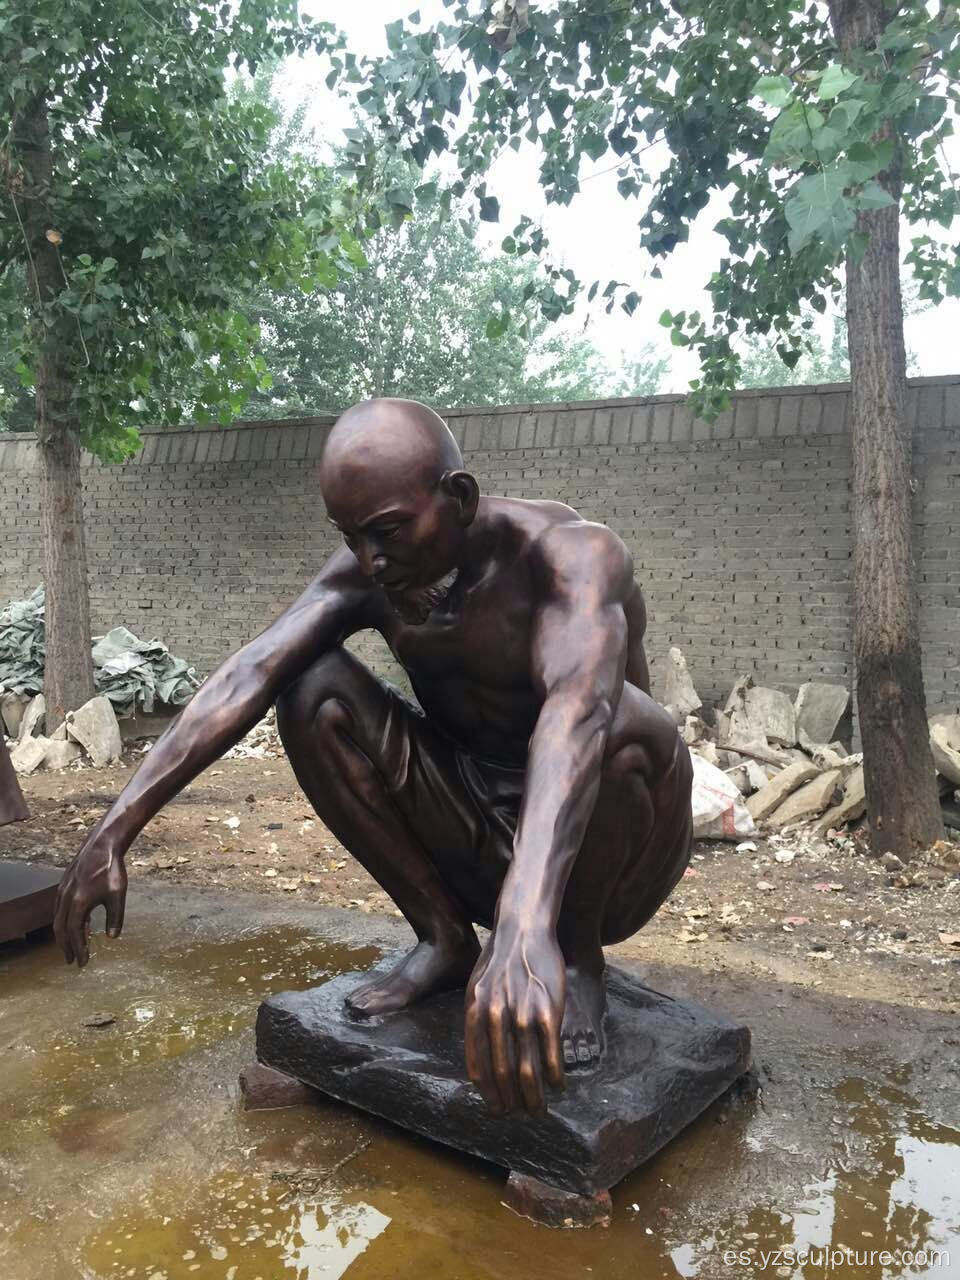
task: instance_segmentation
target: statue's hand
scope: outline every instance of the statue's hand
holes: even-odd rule
[[[54,929],[57,941],[68,964],[74,961],[82,968],[89,959],[88,942],[90,930],[90,915],[97,906],[104,905],[106,912],[106,931],[109,937],[118,937],[122,929],[127,885],[127,876],[121,851],[114,842],[94,831],[71,863],[59,885],[55,910]]]
[[[563,957],[552,931],[501,924],[493,932],[472,973],[466,996],[465,1050],[468,1074],[492,1111],[541,1110],[545,1107],[544,1080],[558,1088],[565,1086],[560,1037],[565,997],[566,972]]]

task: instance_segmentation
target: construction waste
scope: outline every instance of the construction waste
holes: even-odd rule
[[[142,641],[124,626],[119,626],[92,640],[95,688],[110,701],[117,716],[124,719],[139,711],[151,713],[159,706],[169,708],[184,705],[192,696],[201,683],[187,662],[172,655],[160,640]],[[44,669],[44,591],[41,585],[28,599],[11,601],[0,612],[0,697],[13,694],[25,705],[31,697],[42,693]]]
[[[75,711],[67,713],[65,721],[47,737],[44,732],[45,704],[43,694],[37,694],[23,706],[16,695],[0,695],[0,711],[12,763],[18,775],[30,775],[40,768],[59,770],[71,765],[103,766],[119,759],[122,745],[119,724],[110,699],[102,694],[96,696]]]
[[[670,649],[664,702],[691,752],[694,766],[693,804],[695,837],[741,841],[762,826],[772,833],[802,828],[817,838],[841,830],[865,817],[866,804],[862,753],[852,753],[834,736],[849,706],[849,691],[840,685],[813,682],[802,685],[794,699],[782,691],[755,685],[750,675],[738,679],[722,707],[716,708],[712,726],[696,713],[703,709],[680,649]],[[960,828],[960,714],[939,714],[930,719],[930,739],[947,827]]]

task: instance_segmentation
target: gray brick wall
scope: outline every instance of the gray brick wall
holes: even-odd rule
[[[740,393],[731,410],[711,425],[693,420],[681,397],[455,409],[446,416],[485,492],[561,499],[616,530],[630,546],[649,605],[648,647],[656,691],[669,645],[680,645],[703,697],[720,698],[739,673],[792,692],[803,680],[824,678],[852,685],[851,581],[846,390],[841,385]],[[104,465],[87,456],[84,475],[92,612],[97,630],[123,622],[145,638],[158,636],[205,672],[266,626],[303,588],[335,544],[318,491],[318,461],[331,418],[147,433],[141,453],[124,464]],[[915,380],[911,385],[910,418],[915,430],[917,556],[928,702],[931,710],[960,710],[960,376]],[[0,601],[29,592],[39,581],[38,487],[33,437],[18,434],[0,443]],[[395,670],[378,638],[363,636],[355,647],[382,670]]]

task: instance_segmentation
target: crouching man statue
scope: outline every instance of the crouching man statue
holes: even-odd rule
[[[220,666],[155,746],[75,857],[60,887],[55,929],[67,962],[87,963],[90,913],[103,903],[110,937],[121,931],[126,890],[124,854],[147,822],[179,791],[241,738],[275,702],[280,735],[297,779],[321,819],[389,894],[414,930],[418,942],[391,972],[353,990],[348,1002],[356,1016],[385,1015],[442,990],[465,988],[467,1070],[490,1109],[542,1109],[545,1083],[561,1088],[566,1070],[588,1067],[603,1053],[604,945],[628,938],[653,916],[684,872],[691,846],[691,762],[669,715],[651,699],[644,649],[645,607],[621,539],[561,503],[482,497],[441,417],[416,402],[381,398],[346,411],[332,430],[322,462],[321,488],[328,514],[344,541],[302,595],[273,624]],[[368,627],[380,632],[410,677],[420,709],[384,684],[342,647],[347,637]],[[492,930],[482,950],[473,923]]]

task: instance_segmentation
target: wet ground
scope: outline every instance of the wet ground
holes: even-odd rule
[[[662,909],[622,953],[640,964],[655,960],[730,975],[762,976],[842,995],[857,991],[893,1003],[960,1013],[960,866],[934,866],[930,858],[911,863],[906,875],[888,871],[857,842],[812,840],[799,834],[772,838],[758,834],[739,852],[731,842],[698,842],[689,872]],[[395,917],[395,905],[316,817],[300,791],[285,757],[222,759],[170,802],[135,841],[126,860],[134,899],[144,882],[243,890],[326,907],[352,907],[363,913]],[[0,840],[4,858],[40,859],[66,865],[144,757],[132,748],[121,765],[31,775],[22,781],[32,817],[3,829]]]
[[[926,1275],[960,1277],[960,1028],[951,1013],[837,997],[765,977],[645,964],[641,972],[658,988],[699,999],[751,1024],[761,1091],[757,1097],[716,1103],[694,1126],[615,1190],[612,1227],[558,1234],[516,1218],[499,1205],[504,1172],[425,1142],[334,1103],[247,1114],[237,1110],[237,1071],[251,1058],[257,1002],[268,992],[311,985],[346,970],[363,967],[408,936],[400,922],[268,897],[140,883],[131,897],[124,937],[116,943],[97,935],[87,971],[67,970],[51,945],[0,947],[0,1275],[5,1280],[257,1280],[366,1280],[500,1280],[509,1277],[700,1278],[763,1276],[879,1280]]]

